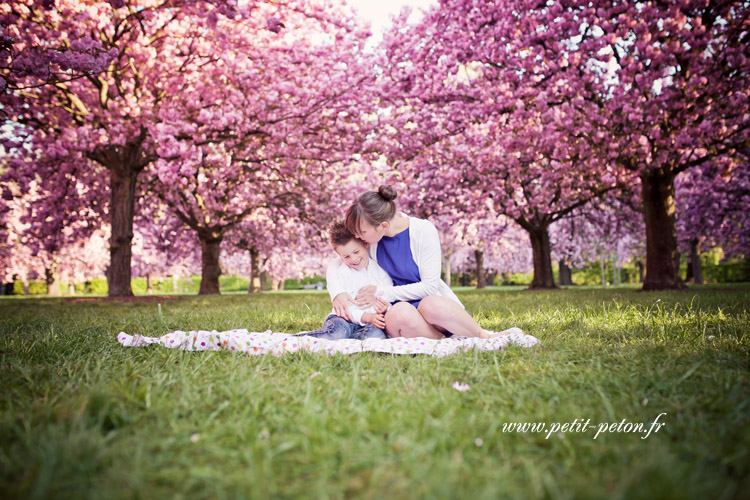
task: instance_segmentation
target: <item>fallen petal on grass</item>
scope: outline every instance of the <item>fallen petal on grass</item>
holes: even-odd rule
[[[455,381],[452,386],[455,390],[460,392],[464,392],[468,391],[471,387],[467,384],[463,384],[456,381]]]

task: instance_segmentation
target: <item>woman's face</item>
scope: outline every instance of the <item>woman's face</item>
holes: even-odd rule
[[[359,230],[357,236],[368,244],[374,244],[380,241],[384,235],[388,226],[388,222],[384,222],[374,226],[370,224],[365,220],[361,220]]]

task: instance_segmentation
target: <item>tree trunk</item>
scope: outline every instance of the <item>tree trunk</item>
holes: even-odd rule
[[[219,279],[221,272],[219,263],[220,247],[223,237],[220,233],[207,231],[203,233],[199,231],[199,237],[201,242],[202,256],[202,277],[198,295],[220,294]]]
[[[175,275],[173,275],[172,278],[172,288],[173,288],[172,292],[175,293],[179,293],[179,289],[178,291],[179,285],[179,276]]]
[[[617,286],[617,271],[616,267],[617,265],[616,260],[614,255],[612,255],[612,278],[611,282],[613,286]]]
[[[551,250],[548,229],[547,225],[542,229],[529,229],[528,226],[524,228],[529,234],[532,246],[533,256],[534,273],[530,289],[553,289],[557,288],[554,282],[551,261]]]
[[[643,283],[644,282],[645,274],[645,267],[642,260],[638,259],[636,263],[639,271],[639,283]]]
[[[45,277],[47,288],[47,296],[60,297],[62,294],[59,278],[57,272],[58,263],[53,261],[51,268],[45,269]]]
[[[616,264],[617,280],[617,285],[620,286],[622,285],[622,268],[619,255],[616,255],[616,259],[617,265]]]
[[[614,286],[620,286],[621,284],[620,280],[619,259],[619,255],[615,253],[612,257],[613,269],[613,282]]]
[[[30,285],[29,281],[24,281],[22,285],[23,291],[23,295],[27,297],[30,293]],[[9,295],[13,295],[14,291],[12,287]]]
[[[693,276],[695,284],[704,284],[703,276],[702,271],[702,265],[700,255],[699,247],[699,243],[697,239],[693,239],[690,243],[690,262],[692,266]]]
[[[643,290],[659,290],[680,289],[684,288],[675,264],[678,253],[675,222],[674,187],[674,179],[673,175],[641,174],[642,192],[646,233],[646,273],[643,285]]]
[[[606,278],[605,269],[604,258],[602,254],[600,254],[600,259],[601,279],[601,283],[602,287],[607,285]]]
[[[572,275],[570,267],[567,264],[563,259],[559,259],[559,284],[562,286],[573,286],[572,279]]]
[[[486,288],[486,276],[483,263],[483,251],[475,249],[475,257],[476,267],[477,283],[476,288],[481,289]]]
[[[133,221],[135,206],[135,190],[138,175],[150,162],[158,158],[142,148],[148,134],[145,128],[141,127],[139,135],[123,145],[110,144],[98,146],[95,150],[88,153],[88,157],[107,168],[110,174],[110,203],[109,210],[111,230],[110,245],[110,263],[107,270],[108,294],[111,297],[133,296],[131,284],[132,274],[131,263],[132,255]]]
[[[132,256],[133,222],[135,207],[135,192],[138,173],[142,170],[124,165],[116,166],[109,166],[111,191],[110,198],[110,219],[111,225],[110,248],[110,264],[107,271],[108,293],[109,297],[118,297],[133,296],[131,284],[132,274],[131,264]]]
[[[254,248],[250,249],[251,262],[250,283],[249,281],[248,293],[256,293],[260,292],[260,283],[259,260],[259,252]]]
[[[263,291],[268,291],[270,288],[268,282],[268,275],[267,271],[264,270],[260,272],[260,290]]]
[[[281,291],[285,290],[285,281],[284,279],[280,279],[275,282],[275,290],[281,290]]]
[[[76,292],[75,284],[71,282],[72,283],[68,283],[68,295],[71,296],[75,296]]]
[[[451,266],[450,257],[449,257],[445,260],[444,269],[444,280],[446,284],[447,284],[449,288],[451,285]]]
[[[490,286],[495,286],[495,280],[497,275],[497,271],[492,271],[487,274],[487,285]]]
[[[147,287],[146,292],[148,294],[152,294],[153,292],[153,285],[150,273],[146,273],[146,283]]]

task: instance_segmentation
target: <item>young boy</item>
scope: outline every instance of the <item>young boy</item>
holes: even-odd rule
[[[366,244],[348,231],[342,219],[336,219],[329,225],[329,239],[334,250],[338,255],[341,262],[333,261],[328,266],[327,275],[334,273],[350,295],[355,298],[359,289],[368,285],[392,287],[392,280],[385,271],[369,258]],[[364,340],[370,338],[386,339],[384,314],[389,306],[380,300],[380,304],[363,310],[353,304],[349,304],[349,314],[354,322],[350,322],[333,313],[328,316],[320,330],[301,334],[330,340],[347,339],[355,339]]]

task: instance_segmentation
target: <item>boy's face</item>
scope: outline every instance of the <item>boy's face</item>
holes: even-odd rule
[[[359,270],[367,268],[369,262],[369,258],[366,247],[359,239],[352,239],[344,245],[338,245],[334,246],[334,249],[348,267]]]
[[[379,242],[385,234],[389,224],[387,221],[374,226],[370,224],[365,220],[360,221],[359,231],[357,235],[360,239],[370,244],[374,244]]]

